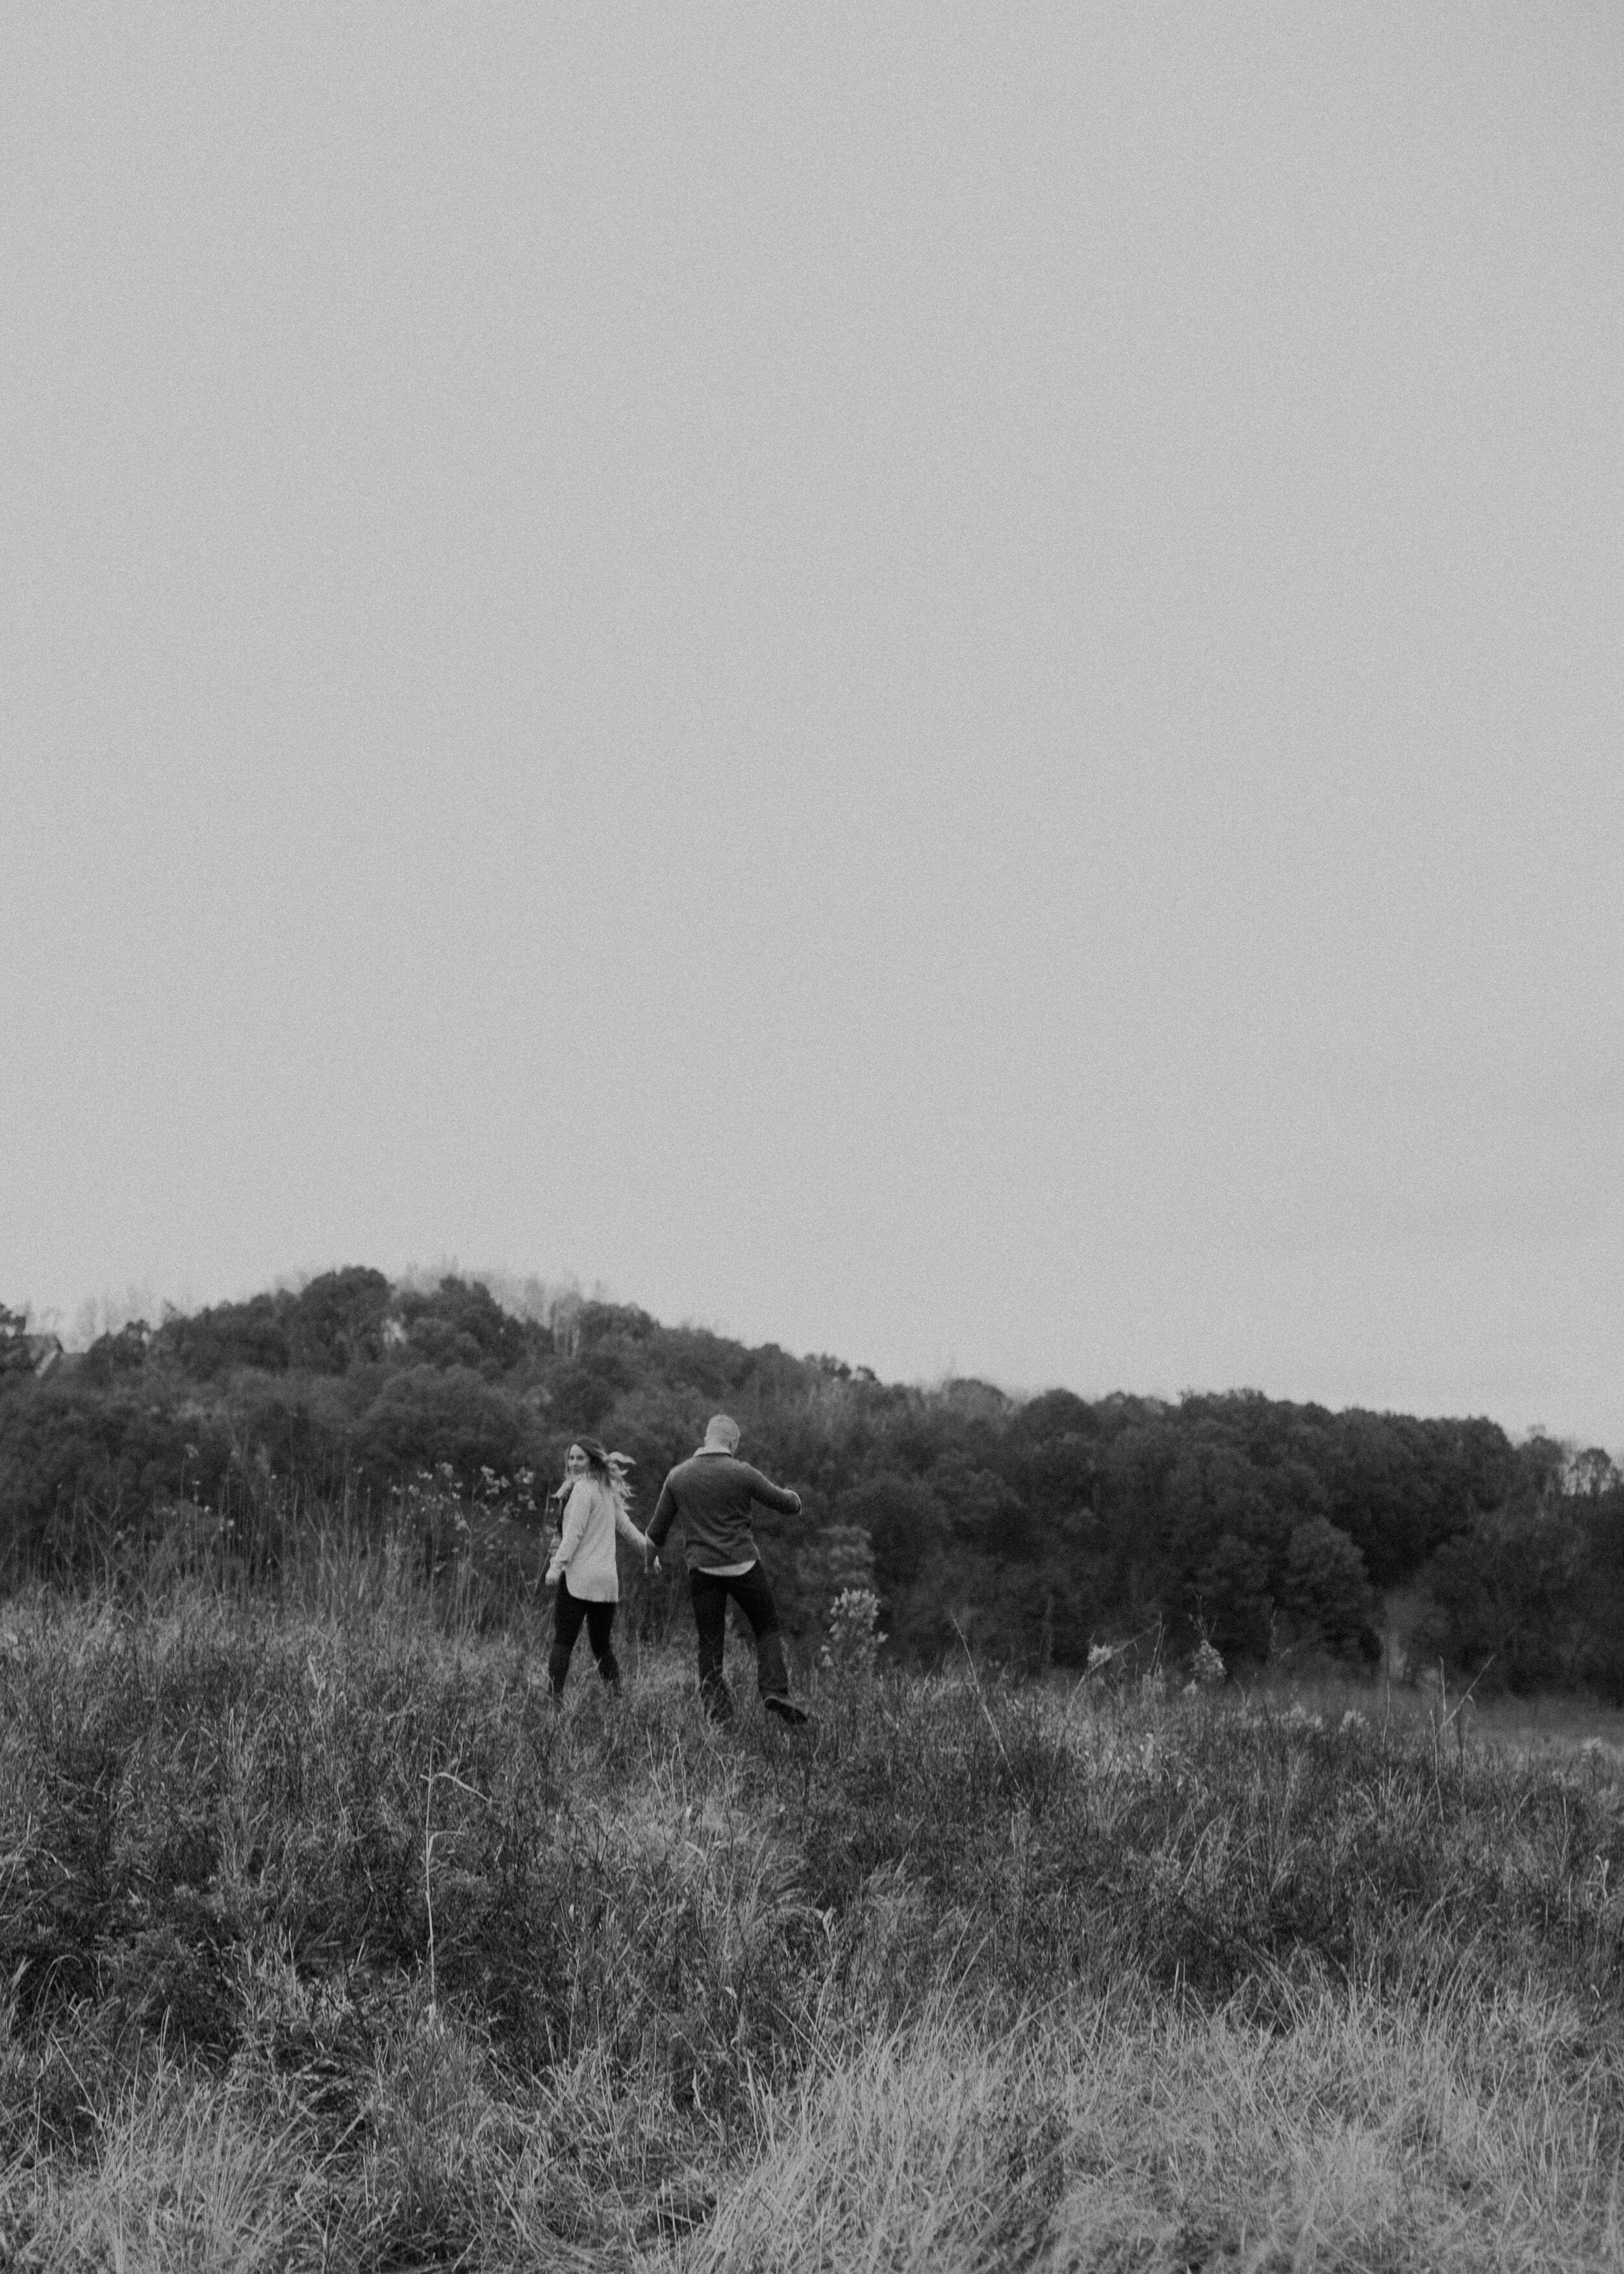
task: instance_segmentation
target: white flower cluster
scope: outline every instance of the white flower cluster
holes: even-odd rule
[[[869,1588],[847,1588],[836,1598],[828,1613],[829,1640],[820,1656],[820,1664],[828,1669],[850,1674],[871,1673],[885,1638],[876,1631],[880,1605],[878,1596]]]
[[[1203,1638],[1190,1662],[1192,1680],[1198,1688],[1214,1688],[1226,1680],[1226,1668],[1222,1656],[1210,1642]]]

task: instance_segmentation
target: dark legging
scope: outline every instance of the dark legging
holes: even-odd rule
[[[723,1675],[727,1600],[730,1595],[740,1604],[751,1627],[756,1645],[758,1688],[763,1697],[786,1697],[789,1685],[778,1612],[759,1560],[742,1574],[726,1577],[695,1569],[688,1574],[696,1630],[700,1687],[706,1710],[715,1719],[728,1719],[733,1707]]]
[[[555,1694],[562,1690],[583,1621],[586,1623],[590,1645],[603,1680],[613,1686],[619,1685],[620,1670],[612,1645],[612,1630],[616,1608],[614,1601],[590,1601],[573,1596],[564,1577],[560,1577],[557,1589],[553,1640],[549,1653],[548,1669],[550,1686]]]

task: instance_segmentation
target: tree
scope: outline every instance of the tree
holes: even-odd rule
[[[1561,1500],[1511,1508],[1479,1519],[1470,1532],[1446,1544],[1434,1558],[1426,1577],[1432,1608],[1423,1628],[1425,1645],[1451,1663],[1476,1673],[1493,1664],[1493,1682],[1517,1690],[1576,1679],[1592,1645],[1592,1610],[1588,1586],[1589,1546],[1577,1502]]]
[[[946,1454],[931,1466],[927,1482],[944,1509],[955,1540],[974,1552],[1017,1562],[1030,1561],[1038,1546],[1037,1529],[1023,1500],[1000,1475],[989,1468],[974,1465],[957,1449]]]
[[[1191,1590],[1196,1628],[1228,1660],[1244,1658],[1262,1661],[1268,1654],[1274,1604],[1268,1584],[1268,1561],[1259,1550],[1230,1533],[1221,1539],[1196,1576]]]
[[[463,1481],[471,1484],[483,1465],[512,1477],[522,1467],[540,1468],[543,1454],[540,1426],[533,1412],[518,1399],[467,1368],[414,1367],[391,1375],[357,1430],[356,1451],[364,1467],[381,1476],[402,1476],[447,1462]]]
[[[555,1372],[549,1385],[551,1419],[560,1429],[590,1434],[596,1432],[620,1394],[631,1387],[635,1378],[633,1367],[613,1345],[584,1350],[581,1357]]]
[[[343,1373],[355,1361],[380,1359],[384,1350],[383,1325],[393,1291],[383,1274],[365,1267],[352,1267],[324,1274],[309,1283],[296,1299],[289,1327],[289,1356],[292,1366],[317,1373]]]
[[[132,1320],[115,1334],[103,1334],[92,1344],[83,1360],[82,1373],[86,1382],[103,1387],[145,1367],[153,1337],[144,1320]],[[199,1369],[197,1379],[208,1379],[207,1372]]]
[[[871,1542],[875,1573],[881,1593],[888,1596],[915,1583],[929,1566],[940,1561],[949,1538],[946,1515],[935,1492],[921,1480],[892,1472],[868,1476],[839,1495],[834,1511],[838,1524],[860,1530]]]
[[[241,1367],[267,1372],[285,1371],[289,1362],[289,1318],[296,1307],[296,1299],[287,1291],[257,1296],[244,1303],[219,1305],[189,1316],[177,1314],[168,1316],[151,1340],[154,1356],[169,1363],[196,1381],[211,1381]],[[105,1336],[92,1346],[93,1353],[114,1339]],[[147,1336],[145,1326],[136,1321],[143,1338]]]
[[[413,1360],[443,1367],[456,1364],[471,1367],[493,1378],[511,1369],[523,1359],[529,1339],[523,1322],[503,1310],[483,1284],[446,1276],[432,1295],[410,1291],[398,1297],[398,1309]]]
[[[1591,1447],[1572,1456],[1567,1465],[1564,1476],[1564,1487],[1568,1494],[1591,1500],[1598,1500],[1618,1488],[1621,1481],[1620,1473],[1610,1456],[1600,1447]]]
[[[1286,1555],[1282,1599],[1301,1638],[1343,1656],[1357,1653],[1369,1628],[1372,1598],[1362,1554],[1349,1535],[1320,1516],[1311,1517],[1300,1523],[1292,1532]]]
[[[0,1383],[11,1379],[22,1379],[32,1374],[34,1361],[28,1337],[26,1314],[0,1305]]]

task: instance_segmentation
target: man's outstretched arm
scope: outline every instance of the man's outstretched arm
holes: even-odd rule
[[[753,1499],[782,1513],[799,1514],[802,1504],[799,1495],[791,1490],[777,1486],[759,1472],[745,1464],[740,1464],[745,1469]]]

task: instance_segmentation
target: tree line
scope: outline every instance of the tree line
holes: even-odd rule
[[[1516,1443],[1492,1420],[1430,1419],[1285,1403],[1250,1389],[1164,1400],[1120,1393],[1089,1400],[1061,1389],[1020,1401],[974,1379],[928,1388],[881,1382],[866,1368],[661,1323],[635,1306],[559,1297],[541,1318],[515,1315],[481,1283],[452,1276],[421,1288],[355,1267],[247,1300],[126,1325],[39,1376],[22,1317],[0,1309],[0,1548],[11,1574],[61,1573],[213,1517],[230,1554],[269,1553],[297,1509],[467,1508],[459,1539],[538,1542],[546,1495],[572,1435],[590,1432],[632,1457],[645,1516],[666,1468],[694,1449],[709,1412],[724,1406],[741,1423],[748,1456],[803,1496],[799,1520],[763,1514],[757,1532],[793,1630],[811,1637],[843,1589],[872,1588],[893,1653],[927,1662],[964,1647],[1025,1666],[1076,1667],[1130,1637],[1176,1660],[1207,1639],[1232,1668],[1315,1657],[1373,1665],[1394,1601],[1402,1601],[1411,1653],[1515,1688],[1567,1683],[1624,1699],[1624,1482],[1607,1454],[1535,1435]]]

